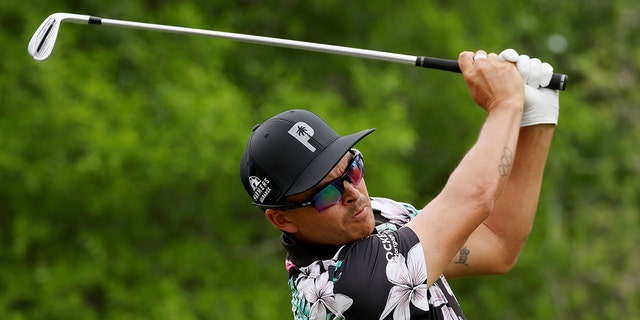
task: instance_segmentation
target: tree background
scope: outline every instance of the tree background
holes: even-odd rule
[[[422,205],[434,196],[476,136],[484,114],[470,99],[460,75],[391,63],[241,43],[226,40],[64,23],[51,59],[40,64],[27,55],[26,45],[38,25],[52,12],[70,12],[122,19],[286,38],[400,53],[456,59],[459,51],[482,49],[497,52],[509,47],[550,62],[558,72],[569,74],[568,90],[561,94],[560,122],[551,151],[534,229],[515,269],[506,275],[451,280],[459,300],[470,319],[607,319],[640,317],[639,209],[640,205],[640,92],[637,88],[640,59],[640,4],[635,0],[525,1],[408,1],[398,2],[298,1],[167,1],[11,0],[0,3],[0,300],[0,319],[289,319],[290,299],[278,233],[250,203],[238,179],[239,158],[253,125],[289,108],[307,108],[321,115],[342,135],[375,126],[377,131],[358,145],[367,158],[367,179],[370,193]]]

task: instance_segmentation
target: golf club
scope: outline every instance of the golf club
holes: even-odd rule
[[[104,25],[135,29],[158,31],[172,33],[196,35],[234,40],[243,42],[267,45],[349,56],[407,64],[412,64],[416,66],[461,73],[457,60],[453,60],[421,56],[413,56],[409,55],[362,49],[300,41],[234,33],[164,25],[137,22],[102,18],[93,16],[67,13],[53,13],[37,28],[28,45],[28,52],[35,60],[40,61],[48,59],[54,47],[60,26],[63,21],[82,24]],[[547,88],[565,90],[568,79],[567,75],[554,73]]]

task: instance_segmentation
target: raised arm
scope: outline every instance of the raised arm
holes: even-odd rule
[[[527,56],[516,56],[509,61],[516,62],[526,84],[525,91],[525,111],[522,122],[513,169],[506,186],[489,217],[476,229],[448,266],[444,273],[448,277],[501,273],[509,271],[515,264],[519,255],[532,228],[538,204],[544,170],[558,116],[559,106],[558,91],[537,87],[545,85],[549,75],[553,73],[553,68],[547,64],[543,64],[537,59],[531,59]]]
[[[491,213],[501,192],[507,183],[517,143],[524,104],[524,87],[522,78],[513,63],[499,61],[497,54],[476,53],[476,57],[484,55],[486,58],[474,60],[473,52],[462,52],[459,57],[459,64],[472,97],[476,103],[487,111],[488,115],[476,142],[451,175],[447,183],[439,195],[426,206],[417,217],[407,224],[417,235],[421,242],[424,252],[427,268],[427,286],[433,284],[444,271],[446,267],[471,234]]]
[[[452,260],[444,273],[448,278],[464,276],[487,274],[505,273],[513,267],[522,248],[532,228],[538,202],[543,173],[554,129],[553,125],[546,124],[521,128],[517,149],[517,154],[512,171],[505,189],[488,217],[473,233]]]

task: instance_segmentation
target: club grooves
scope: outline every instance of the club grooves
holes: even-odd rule
[[[45,33],[45,34],[42,39],[43,39],[38,46],[36,52],[40,52],[41,49],[45,42],[44,39],[47,39],[49,34],[50,34],[52,28],[55,23],[56,22],[54,22],[50,24]]]

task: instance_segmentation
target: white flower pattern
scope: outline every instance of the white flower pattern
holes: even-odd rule
[[[333,282],[329,281],[327,272],[321,274],[319,278],[315,279],[308,278],[304,280],[305,282],[300,285],[301,292],[306,300],[310,302],[311,304],[309,319],[313,320],[317,319],[322,320],[326,319],[328,311],[340,319],[343,319],[343,313],[350,307],[354,300],[343,294],[334,294],[333,290],[334,286]]]
[[[318,261],[305,268],[301,268],[298,287],[299,293],[303,298],[311,304],[308,315],[308,319],[313,320],[323,320],[327,319],[327,314],[330,313],[339,319],[344,319],[343,314],[352,304],[354,300],[343,294],[333,294],[334,282],[330,281],[328,272],[321,272],[320,262],[324,267],[335,266],[335,261],[330,260],[328,261]]]
[[[422,247],[418,244],[408,251],[406,262],[402,254],[395,255],[387,265],[386,272],[389,281],[394,284],[389,293],[386,305],[379,319],[383,319],[393,311],[393,319],[410,319],[410,304],[424,311],[429,310],[429,302],[427,296],[427,290],[426,281],[427,277],[426,268]]]
[[[376,198],[376,203],[377,207],[381,212],[382,216],[388,219],[390,223],[402,226],[411,220],[417,213],[416,209],[411,210],[412,206],[399,202],[392,201],[388,199],[380,198]]]

